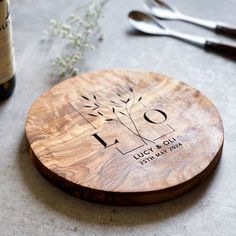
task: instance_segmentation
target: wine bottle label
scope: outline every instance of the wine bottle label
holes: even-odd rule
[[[11,22],[9,6],[9,0],[0,0],[0,84],[1,84],[7,81],[12,78],[15,72],[12,43],[12,35]]]

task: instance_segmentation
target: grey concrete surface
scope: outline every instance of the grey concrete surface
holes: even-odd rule
[[[103,29],[105,33],[105,40],[101,43],[96,51],[89,55],[82,71],[98,70],[110,68],[129,68],[156,71],[183,81],[199,89],[212,100],[221,113],[225,130],[225,145],[221,162],[214,174],[205,182],[194,190],[177,199],[157,205],[125,208],[104,206],[82,201],[72,197],[50,185],[37,171],[31,162],[25,149],[24,124],[28,110],[33,101],[44,91],[61,80],[50,76],[50,70],[49,59],[55,56],[55,45],[52,43],[40,44],[42,33],[47,28],[50,18],[63,19],[82,3],[82,1],[66,0],[43,0],[39,1],[27,0],[11,0],[14,29],[14,37],[16,54],[17,74],[17,86],[13,97],[6,102],[0,105],[0,235],[48,235],[141,235],[182,235],[231,236],[236,235],[236,142],[236,71],[235,62],[231,59],[209,53],[195,47],[173,39],[140,36],[135,36],[130,29],[126,16],[130,9],[141,9],[142,1],[130,0],[111,0],[106,8]],[[215,20],[227,21],[236,25],[236,0],[219,1],[215,0],[172,0],[173,3],[188,14]],[[167,21],[168,25],[185,32],[217,38],[230,42],[236,42],[231,38],[220,36],[201,28],[187,24]]]

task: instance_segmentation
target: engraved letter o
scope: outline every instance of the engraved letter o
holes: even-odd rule
[[[146,111],[143,116],[144,116],[144,119],[148,122],[154,124],[160,124],[166,121],[167,120],[167,116],[166,113],[160,110],[156,109],[151,109],[153,110]],[[163,120],[161,121],[153,121],[148,115],[148,113],[151,111],[155,111],[159,113],[163,116]]]

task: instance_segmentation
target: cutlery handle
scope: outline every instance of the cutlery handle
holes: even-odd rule
[[[233,35],[235,35],[236,37],[236,26],[234,26],[224,23],[217,23],[215,30],[218,33]]]
[[[208,50],[215,51],[221,53],[223,53],[236,57],[236,46],[231,45],[222,43],[221,42],[217,42],[210,40],[206,40],[205,45],[205,49]]]
[[[183,21],[197,25],[208,29],[215,30],[216,30],[217,25],[216,22],[208,20],[198,18],[186,15],[180,14],[179,13],[179,17],[178,19]]]

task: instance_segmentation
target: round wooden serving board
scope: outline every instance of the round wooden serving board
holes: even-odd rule
[[[42,95],[32,106],[29,112],[25,128],[29,146],[30,154],[37,168],[46,179],[61,189],[77,197],[99,203],[115,205],[136,205],[156,203],[174,198],[188,191],[203,181],[215,168],[220,158],[223,145],[223,128],[222,121],[216,108],[201,92],[179,81],[151,72],[112,70],[83,74],[60,83]]]

